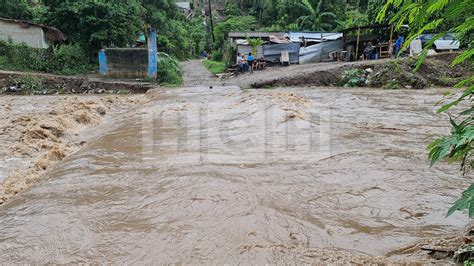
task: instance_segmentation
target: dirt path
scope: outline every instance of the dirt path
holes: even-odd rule
[[[183,72],[183,86],[188,87],[194,86],[211,85],[215,85],[219,84],[219,79],[206,69],[203,64],[201,60],[192,60],[186,61],[181,63]]]
[[[254,87],[252,88],[294,86],[302,87],[313,86],[336,86],[340,81],[344,71],[352,68],[365,69],[373,69],[370,78],[373,87],[382,87],[387,84],[390,80],[396,80],[400,88],[407,88],[422,89],[432,87],[450,87],[462,80],[471,76],[471,72],[463,66],[451,67],[450,63],[457,54],[455,53],[442,53],[430,57],[426,59],[424,64],[417,73],[413,73],[413,69],[415,61],[413,58],[405,58],[395,61],[391,59],[351,62],[339,62],[317,63],[298,65],[292,65],[288,67],[277,67],[279,66],[268,67],[262,71],[255,71],[253,74],[245,73],[225,79],[220,79],[210,73],[206,70],[201,61],[189,61],[183,63],[183,68],[185,80],[185,86],[208,86],[212,85],[229,86],[238,86],[242,88]]]
[[[226,79],[219,79],[205,68],[201,60],[191,60],[189,61],[181,62],[183,71],[183,87],[202,86],[238,86],[242,88],[248,87],[255,83],[262,84],[274,82],[276,80],[286,80],[290,78],[299,77],[303,78],[314,73],[322,78],[324,78],[321,73],[337,73],[332,70],[344,68],[350,66],[369,66],[386,62],[387,60],[356,62],[341,62],[319,63],[300,65],[292,65],[288,67],[269,67],[262,71],[256,71],[252,74],[246,73]]]

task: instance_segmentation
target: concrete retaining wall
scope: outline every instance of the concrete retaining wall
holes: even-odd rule
[[[106,58],[107,58],[108,70],[107,77],[116,78],[146,78],[148,75],[148,49],[126,48],[110,48],[105,50]]]

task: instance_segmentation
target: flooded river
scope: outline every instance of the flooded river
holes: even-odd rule
[[[61,263],[136,263],[145,264],[166,263],[290,263],[308,261],[323,254],[321,249],[334,251],[336,257],[346,253],[382,256],[389,252],[423,239],[440,237],[461,232],[467,223],[465,216],[458,213],[445,219],[446,210],[469,182],[457,174],[457,166],[442,164],[430,169],[426,156],[426,145],[438,134],[444,134],[450,130],[446,118],[434,112],[434,105],[440,98],[442,90],[408,91],[404,90],[390,91],[363,89],[301,89],[241,90],[235,87],[199,87],[171,90],[155,101],[144,105],[102,126],[103,134],[78,152],[47,172],[47,178],[0,207],[0,262]]]

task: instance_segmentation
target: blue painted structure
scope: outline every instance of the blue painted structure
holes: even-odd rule
[[[152,28],[149,30],[148,43],[148,77],[151,79],[157,79],[157,70],[158,56],[157,51],[158,53],[157,46],[157,36],[156,29]]]
[[[102,75],[107,75],[108,71],[108,66],[106,54],[104,49],[102,49],[98,52],[99,62],[99,73]]]
[[[147,77],[151,79],[157,79],[158,63],[157,34],[156,29],[152,28],[148,30],[148,48],[112,48],[102,49],[98,52],[99,66],[99,74],[105,76],[115,78],[143,78]]]

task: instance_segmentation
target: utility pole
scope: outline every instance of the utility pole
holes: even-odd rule
[[[213,44],[215,42],[214,29],[213,20],[212,11],[211,0],[208,0],[208,4],[210,20],[211,32],[212,40]]]

